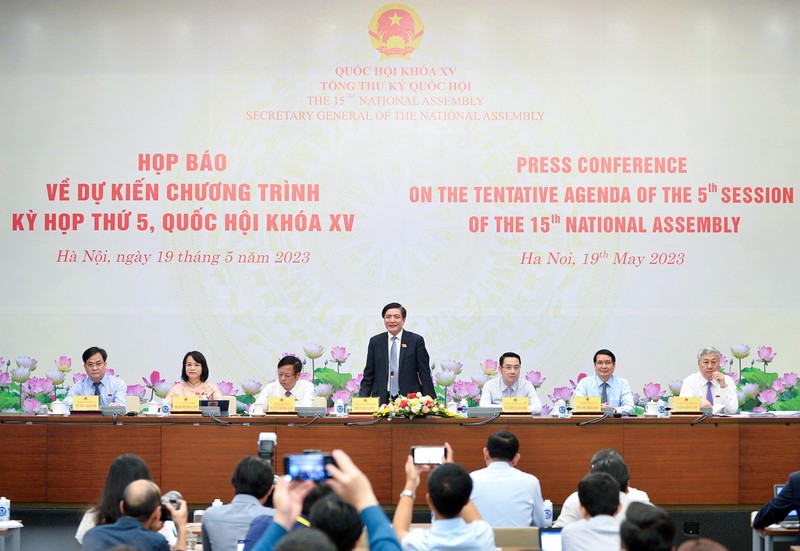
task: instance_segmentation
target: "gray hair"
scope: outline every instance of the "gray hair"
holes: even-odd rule
[[[704,356],[710,354],[715,354],[719,357],[722,355],[720,351],[713,347],[703,347],[698,353],[697,357],[698,361]]]

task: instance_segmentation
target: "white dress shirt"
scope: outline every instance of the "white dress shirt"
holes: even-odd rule
[[[489,407],[495,405],[501,405],[503,397],[505,397],[504,392],[507,387],[503,382],[502,377],[496,377],[485,383],[483,387],[479,403],[480,407]],[[540,414],[542,410],[542,405],[535,388],[528,380],[517,380],[511,387],[511,397],[527,397],[529,401],[529,405],[528,410],[533,414]]]
[[[724,375],[727,386],[726,388],[722,388],[717,380],[712,381],[713,408],[713,412],[717,413],[723,410],[727,413],[732,415],[737,413],[739,404],[736,386],[730,376]],[[698,371],[684,379],[680,393],[680,397],[697,397],[706,398],[707,392],[707,379]]]
[[[291,397],[294,397],[296,401],[296,406],[305,407],[309,407],[313,405],[313,399],[315,395],[315,389],[312,383],[301,379],[298,379],[294,387],[289,392]],[[267,405],[270,397],[286,397],[286,391],[277,380],[266,385],[266,386],[256,398],[256,403]]]

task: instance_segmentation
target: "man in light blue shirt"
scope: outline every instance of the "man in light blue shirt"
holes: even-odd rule
[[[82,356],[87,377],[70,387],[64,400],[65,406],[71,410],[74,396],[87,396],[98,395],[100,407],[111,405],[126,405],[127,386],[123,380],[107,372],[107,354],[104,349],[97,347],[89,347]]]
[[[521,359],[519,355],[513,352],[506,352],[500,357],[499,362],[500,377],[493,378],[484,384],[479,402],[481,407],[500,406],[504,397],[527,397],[529,402],[528,411],[536,415],[541,414],[542,405],[534,386],[528,380],[520,380],[521,373]]]
[[[497,431],[489,437],[483,453],[487,467],[470,473],[473,483],[471,498],[482,518],[493,527],[519,527],[530,526],[545,527],[544,509],[540,481],[534,476],[514,468],[520,459],[518,438],[509,431]]]
[[[632,415],[636,412],[629,383],[624,379],[614,375],[615,367],[615,356],[610,350],[602,349],[596,352],[593,359],[595,371],[595,376],[583,378],[578,384],[575,390],[575,396],[600,396],[602,408],[613,408],[614,412],[626,415]]]

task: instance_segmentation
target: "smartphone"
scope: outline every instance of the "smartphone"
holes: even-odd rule
[[[321,481],[331,477],[324,466],[336,463],[330,454],[322,453],[307,453],[305,454],[296,454],[286,455],[284,459],[285,473],[290,476],[292,480],[304,480]]]
[[[445,446],[413,446],[411,450],[413,461],[416,464],[432,464],[436,465],[444,463],[447,456],[447,450]]]

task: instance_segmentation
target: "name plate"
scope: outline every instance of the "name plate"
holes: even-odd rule
[[[573,413],[601,413],[601,398],[598,396],[573,396],[572,401]]]
[[[195,396],[174,396],[172,399],[172,412],[196,412],[200,410],[199,397]]]
[[[99,396],[95,395],[89,396],[73,396],[73,400],[72,411],[99,411]]]
[[[671,398],[672,408],[672,413],[700,413],[700,397],[686,397],[674,396]]]
[[[527,397],[504,397],[502,400],[501,412],[506,413],[527,413],[528,411],[529,401]]]
[[[294,397],[269,397],[268,402],[268,409],[270,413],[295,413],[295,401]]]
[[[379,407],[379,399],[376,397],[354,397],[351,401],[351,413],[356,414],[373,414]]]

